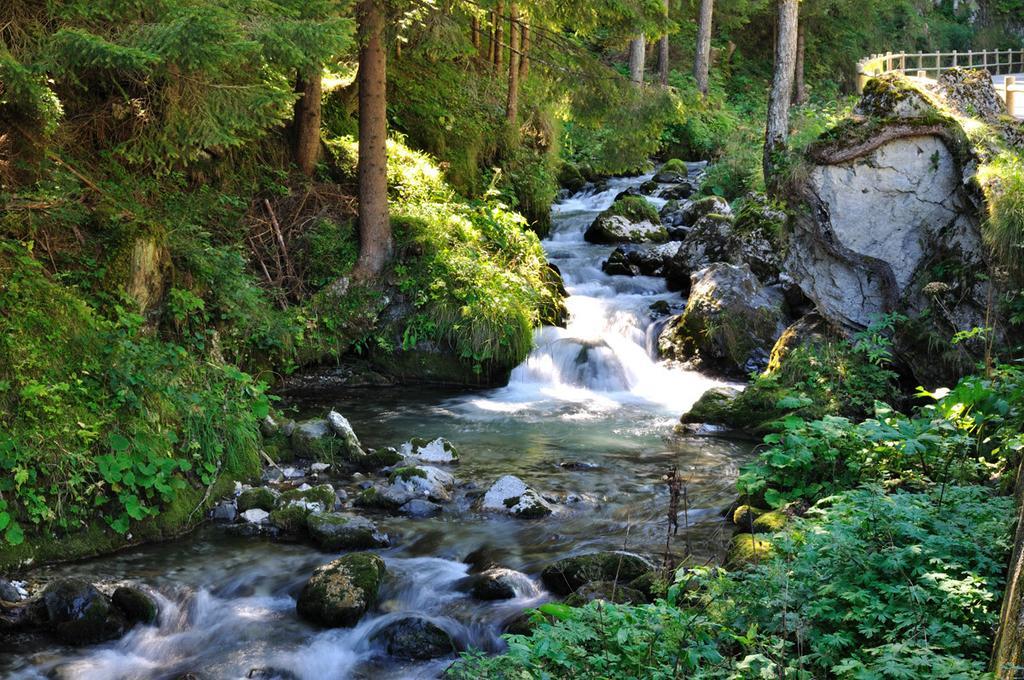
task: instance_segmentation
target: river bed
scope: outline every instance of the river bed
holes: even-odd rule
[[[461,464],[449,468],[459,482],[455,499],[438,518],[373,517],[392,538],[392,548],[380,551],[391,573],[378,608],[352,630],[320,630],[302,622],[295,613],[295,595],[315,567],[336,557],[304,545],[233,536],[217,525],[207,527],[186,539],[80,563],[36,570],[34,580],[72,574],[103,585],[129,579],[157,595],[161,610],[158,626],[139,627],[117,642],[79,649],[50,646],[0,653],[0,675],[17,678],[170,679],[191,672],[204,679],[247,677],[254,668],[265,678],[436,678],[453,659],[418,663],[393,661],[372,639],[373,633],[405,612],[428,616],[452,634],[460,645],[500,651],[502,626],[516,615],[549,599],[536,578],[545,565],[560,557],[600,549],[628,549],[660,561],[665,553],[669,494],[663,476],[676,465],[686,483],[686,508],[669,548],[674,560],[704,563],[719,557],[731,536],[719,513],[733,498],[737,467],[751,456],[748,443],[708,437],[682,437],[673,433],[680,414],[717,381],[697,373],[670,368],[653,359],[656,333],[664,319],[651,313],[651,304],[663,300],[679,312],[685,302],[659,279],[605,276],[599,266],[613,248],[583,242],[585,226],[626,187],[639,185],[650,177],[613,179],[603,192],[578,194],[554,206],[554,230],[543,246],[566,280],[571,318],[567,328],[538,330],[535,350],[503,389],[478,391],[425,388],[363,389],[305,399],[295,404],[302,413],[321,416],[331,407],[346,415],[366,447],[396,446],[412,437],[445,437],[459,449]],[[524,520],[475,512],[471,504],[496,478],[515,474],[544,494],[559,500],[559,511],[546,519]],[[469,568],[461,560],[481,546],[488,546],[505,567],[521,571],[534,580],[512,600],[478,603],[456,587]],[[353,495],[360,479],[341,486]]]

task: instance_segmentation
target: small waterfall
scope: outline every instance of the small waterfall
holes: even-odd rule
[[[615,246],[588,244],[583,233],[598,214],[612,205],[616,196],[625,189],[639,186],[651,176],[612,179],[605,190],[594,193],[583,191],[554,205],[552,235],[542,243],[549,259],[559,267],[570,295],[566,303],[571,314],[566,328],[543,327],[535,334],[535,348],[523,364],[513,371],[509,385],[485,399],[475,399],[472,405],[485,411],[512,412],[562,406],[579,411],[607,412],[626,404],[636,404],[675,416],[689,408],[704,391],[718,383],[697,373],[670,368],[657,359],[657,335],[666,320],[652,313],[651,305],[661,300],[681,311],[684,301],[675,293],[668,292],[664,279],[649,277],[614,277],[606,275],[600,267]],[[660,209],[666,200],[648,196],[648,200]]]

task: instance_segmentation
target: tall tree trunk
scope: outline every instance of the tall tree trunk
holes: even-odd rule
[[[646,50],[645,39],[642,35],[630,41],[629,56],[629,66],[630,78],[634,85],[639,86],[643,83],[646,57]]]
[[[487,59],[489,63],[493,64],[495,59],[496,45],[496,31],[498,20],[496,11],[492,10],[490,13],[491,24],[488,33],[488,52]]]
[[[503,45],[504,37],[503,33],[504,13],[504,4],[503,0],[498,0],[495,13],[494,31],[495,41],[495,49],[493,57],[493,61],[496,73],[501,74],[502,70],[504,46]]]
[[[702,94],[706,95],[708,91],[710,65],[711,43],[714,0],[701,0],[699,17],[696,52],[694,64],[694,75],[698,89]]]
[[[305,75],[300,75],[296,82],[296,90],[300,95],[294,106],[293,132],[294,138],[294,160],[301,172],[308,177],[312,176],[319,158],[321,138],[320,134],[321,118],[322,80],[319,71]]]
[[[474,15],[471,20],[471,38],[472,44],[479,56],[481,45],[480,22],[478,17]]]
[[[520,48],[521,53],[520,58],[520,80],[525,79],[529,73],[529,68],[530,32],[527,23],[522,23],[520,27]]]
[[[358,9],[360,45],[358,79],[359,126],[358,173],[360,254],[353,276],[359,280],[378,276],[391,256],[393,247],[388,208],[386,164],[387,158],[386,144],[387,134],[386,105],[386,54],[383,41],[385,26],[383,0],[361,0]]]
[[[670,53],[669,36],[666,32],[659,40],[659,56],[658,60],[659,72],[659,80],[662,85],[667,85],[668,81],[670,66],[669,62],[670,58]],[[670,5],[670,0],[664,0],[664,15],[667,20],[669,15]]]
[[[797,47],[798,0],[777,0],[778,15],[776,44],[773,81],[770,96],[765,141],[763,164],[766,185],[771,195],[778,195],[779,189],[776,174],[778,157],[785,148],[788,137],[789,115],[792,97]]]
[[[805,22],[798,19],[796,60],[795,69],[794,103],[798,105],[805,104],[808,99],[808,95],[805,78],[805,57],[806,47]]]
[[[517,122],[520,67],[520,56],[521,46],[519,38],[518,9],[515,2],[511,2],[509,6],[509,42],[510,46],[509,67],[506,115],[507,121],[514,126]]]

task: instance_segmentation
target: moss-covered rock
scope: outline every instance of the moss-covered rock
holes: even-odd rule
[[[563,559],[550,565],[542,571],[541,578],[545,586],[551,591],[560,595],[568,595],[585,584],[592,582],[611,581],[626,584],[653,570],[653,566],[648,561],[637,555],[623,552],[610,551],[587,554]]]
[[[453,476],[435,467],[423,465],[421,466],[406,466],[393,470],[386,483],[377,483],[362,492],[354,501],[356,506],[391,510],[395,510],[414,499],[420,498],[439,503],[451,501],[455,481]]]
[[[736,399],[743,393],[735,387],[723,386],[712,388],[706,391],[688,411],[681,418],[681,424],[723,424],[730,419],[731,408]]]
[[[416,437],[402,445],[400,452],[404,457],[413,458],[428,463],[459,463],[459,455],[453,444],[447,440],[439,437],[432,440]]]
[[[390,467],[401,462],[404,458],[399,451],[391,447],[387,447],[382,449],[373,450],[367,453],[366,457],[360,462],[359,469],[366,471],[376,471],[386,467]]]
[[[62,641],[71,645],[92,644],[118,638],[123,634],[126,628],[126,622],[121,612],[112,606],[109,598],[91,584],[81,579],[70,578],[55,580],[48,584],[41,596],[46,612],[49,630]]]
[[[311,538],[318,547],[325,551],[360,550],[389,547],[390,540],[387,534],[378,530],[376,524],[366,518],[338,513],[317,513],[309,516],[305,522]]]
[[[627,196],[618,200],[609,208],[600,214],[585,232],[584,237],[588,242],[601,244],[663,242],[668,241],[668,232],[661,222],[658,212],[650,202],[639,196]]]
[[[270,512],[277,506],[278,498],[277,494],[269,488],[263,487],[255,487],[244,490],[238,497],[236,503],[239,514],[255,508]]]
[[[763,287],[746,265],[738,266],[718,262],[695,274],[686,309],[680,317],[665,328],[659,338],[659,349],[664,357],[689,363],[692,367],[745,377],[753,371],[763,369],[768,363],[769,351],[786,326],[785,301],[779,289]]]
[[[574,193],[579,192],[586,185],[587,181],[583,174],[577,166],[570,162],[564,162],[559,170],[558,179],[559,184],[564,188]]]
[[[379,556],[368,553],[351,553],[316,569],[301,591],[297,601],[297,612],[304,619],[326,627],[351,627],[356,625],[361,617],[377,602],[380,588],[387,573],[385,563]]]
[[[645,602],[650,602],[667,597],[670,584],[665,575],[653,570],[644,574],[628,583],[629,589],[636,591],[642,594]]]
[[[774,510],[776,511],[767,512],[754,519],[752,523],[752,533],[759,534],[773,534],[782,531],[788,523],[790,518],[788,514],[782,510]]]
[[[754,521],[769,511],[747,504],[743,504],[736,508],[731,517],[732,522],[737,526],[742,533],[754,533],[753,529]]]
[[[746,566],[758,564],[772,557],[774,553],[772,545],[769,540],[757,535],[749,533],[741,533],[734,536],[729,545],[725,561],[726,568],[733,569],[740,569]]]
[[[282,508],[293,506],[300,506],[310,511],[321,512],[328,512],[334,509],[337,499],[334,489],[330,484],[321,484],[306,489],[298,488],[283,492],[278,496],[275,508]]]
[[[520,478],[510,475],[505,475],[494,482],[479,502],[479,509],[488,512],[503,512],[522,519],[534,519],[550,515],[553,511],[552,507],[538,492],[527,486]]]
[[[112,602],[124,615],[127,621],[131,624],[140,623],[148,625],[155,623],[158,615],[158,607],[156,601],[149,595],[140,589],[127,586],[122,586],[115,589],[112,595]]]
[[[627,585],[618,584],[610,581],[600,581],[596,582],[589,582],[581,586],[565,599],[565,604],[575,607],[580,607],[590,602],[598,600],[618,604],[643,604],[648,600],[643,593]]]
[[[311,511],[302,505],[289,505],[273,510],[269,516],[269,523],[279,531],[278,536],[283,539],[297,540],[306,536],[307,526],[307,519]]]
[[[667,161],[662,165],[654,176],[654,181],[661,183],[676,183],[683,182],[688,176],[688,169],[686,163],[678,159],[673,158]]]

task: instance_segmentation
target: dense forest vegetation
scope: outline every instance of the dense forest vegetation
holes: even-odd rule
[[[542,248],[556,199],[617,177],[709,161],[693,199],[720,198],[744,234],[762,230],[779,253],[795,235],[786,225],[801,210],[790,188],[807,171],[803,159],[847,131],[858,98],[856,62],[872,52],[1022,48],[1024,6],[1022,0],[596,0],[592,2],[403,0],[7,0],[0,9],[0,572],[181,536],[198,525],[215,502],[280,459],[274,435],[259,428],[285,406],[276,390],[294,375],[345,364],[396,382],[485,387],[503,384],[533,348],[536,328],[565,324],[564,287]],[[744,428],[765,439],[740,475],[730,519],[742,528],[723,569],[670,558],[646,583],[648,604],[612,596],[576,607],[545,603],[496,656],[470,649],[448,672],[457,677],[974,678],[988,670],[1018,515],[1013,494],[1024,436],[1024,376],[1020,367],[1024,225],[1024,132],[1007,121],[975,124],[937,105],[926,122],[966,130],[962,145],[980,157],[985,239],[1004,281],[988,303],[1006,327],[944,332],[898,314],[776,357],[734,402],[701,401],[689,419]],[[907,347],[940,378],[923,385]],[[782,218],[759,222],[765,206]]]

